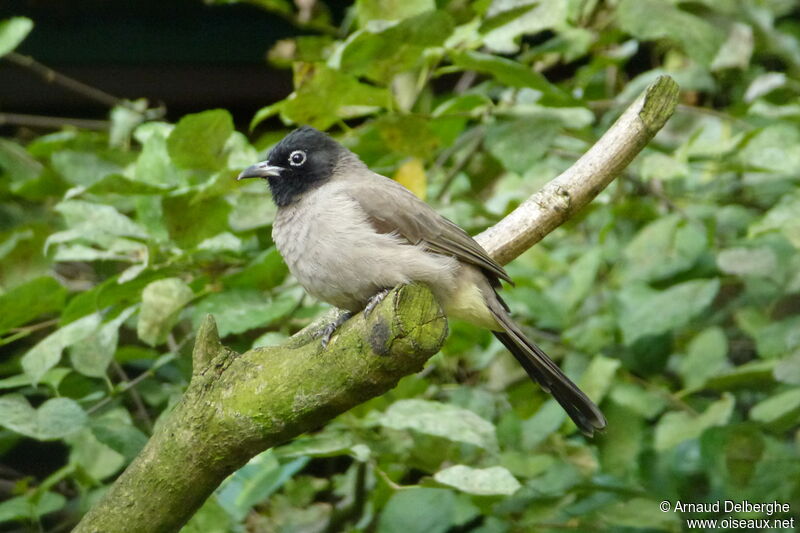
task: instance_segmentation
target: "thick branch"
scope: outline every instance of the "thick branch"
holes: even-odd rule
[[[585,206],[605,188],[632,160],[664,125],[673,112],[678,101],[679,87],[669,76],[661,76],[634,102],[599,140],[576,163],[529,198],[502,220],[475,238],[500,264],[506,264],[531,247]]]
[[[160,424],[145,448],[114,484],[102,500],[82,520],[74,532],[109,533],[152,533],[177,531],[225,478],[257,453],[318,427],[339,414],[394,387],[401,377],[419,371],[430,356],[438,351],[447,334],[447,322],[428,290],[422,286],[413,285],[394,290],[365,320],[361,315],[345,323],[324,352],[319,341],[308,336],[301,345],[254,349],[240,355],[221,345],[213,318],[208,316],[200,329],[193,358],[196,369],[188,389],[167,420]]]
[[[344,324],[326,351],[307,329],[280,347],[252,350],[240,355],[221,345],[211,316],[200,329],[195,347],[193,378],[182,400],[158,427],[146,447],[74,531],[81,533],[152,533],[177,531],[223,480],[257,453],[320,426],[333,417],[394,387],[401,377],[419,371],[427,359],[439,350],[447,332],[446,321],[427,288],[413,285],[395,289],[366,321],[361,314]],[[668,78],[660,78],[631,106],[600,141],[572,167],[495,226],[479,236],[480,241],[500,262],[507,262],[552,230],[596,196],[630,161],[664,123],[677,103],[677,85]]]

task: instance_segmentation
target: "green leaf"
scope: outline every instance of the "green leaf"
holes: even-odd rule
[[[223,167],[226,161],[225,146],[228,139],[234,131],[233,121],[229,111],[217,109],[184,116],[174,128],[167,139],[167,149],[174,164],[180,167],[213,171]]]
[[[758,479],[758,472],[764,470],[765,464],[761,462],[765,457],[766,445],[763,429],[756,424],[731,424],[726,426],[711,428],[703,434],[700,440],[700,459],[703,463],[703,468],[708,474],[710,486],[724,486],[733,491],[729,496],[743,495],[759,489],[750,484]],[[771,456],[767,461],[771,462],[779,459]]]
[[[747,237],[752,238],[773,231],[778,231],[784,234],[791,242],[795,248],[800,249],[800,219],[797,215],[800,210],[800,194],[795,193],[791,195],[786,195],[781,198],[776,205],[769,210],[762,218],[750,226]]]
[[[180,246],[186,248],[191,248],[208,239],[228,230],[228,218],[232,206],[221,197],[212,197],[201,199],[196,198],[193,194],[184,194],[182,195],[163,198],[163,214],[170,237]]]
[[[563,301],[566,309],[571,310],[580,305],[586,298],[595,286],[595,281],[602,262],[602,252],[598,246],[590,249],[575,260],[569,268],[568,277],[569,284],[562,296],[551,298],[557,301]]]
[[[759,402],[750,411],[750,418],[755,421],[769,424],[783,421],[795,423],[800,412],[800,388],[794,388],[777,394]]]
[[[149,185],[172,187],[186,185],[188,181],[186,175],[186,171],[180,169],[172,162],[167,145],[167,140],[174,127],[169,124],[157,122],[151,122],[140,125],[134,132],[134,137],[143,146],[133,169],[133,175],[136,182]]]
[[[262,121],[278,113],[285,123],[306,124],[325,130],[340,119],[356,118],[373,114],[382,109],[391,107],[391,93],[386,89],[360,83],[356,78],[328,67],[322,64],[300,64],[295,75],[297,81],[295,91],[286,99],[258,111],[251,122],[251,129]]]
[[[98,441],[125,457],[126,461],[132,461],[141,450],[147,442],[147,436],[129,422],[116,417],[109,417],[107,416],[91,422],[90,427],[92,432]]]
[[[262,191],[254,192],[250,189],[238,194],[231,199],[232,206],[228,215],[228,223],[231,229],[238,232],[242,232],[266,226],[272,225],[277,211],[276,207],[265,187]]]
[[[398,430],[411,430],[425,434],[439,437],[456,442],[461,442],[474,445],[487,450],[497,450],[497,443],[494,425],[470,411],[453,405],[417,399],[408,399],[395,402],[379,417],[379,423],[385,427]]]
[[[35,522],[45,515],[60,510],[66,505],[67,501],[63,495],[51,492],[45,492],[42,494],[34,493],[30,495],[20,496],[15,497],[0,503],[0,523],[18,520],[29,520]]]
[[[543,102],[551,102],[558,103],[571,102],[571,98],[560,89],[552,84],[541,74],[527,66],[512,60],[497,56],[473,51],[459,51],[450,53],[453,64],[466,71],[473,70],[477,72],[491,75],[501,84],[519,88],[530,88],[539,91],[543,94]]]
[[[23,356],[21,361],[23,370],[31,379],[33,383],[38,383],[44,374],[58,363],[65,348],[93,334],[101,322],[101,316],[98,312],[84,317],[60,328],[45,338],[32,348]]]
[[[13,394],[0,397],[0,425],[18,433],[39,440],[57,440],[76,432],[83,428],[87,423],[88,417],[81,407],[73,400],[66,398],[57,398],[49,399],[36,409],[32,408],[24,396],[17,394]]]
[[[800,337],[797,333],[800,326],[800,316],[794,315],[781,320],[768,321],[761,324],[746,327],[742,322],[746,314],[743,309],[736,317],[738,323],[756,342],[756,347],[759,357],[767,359],[774,359],[781,358],[792,352],[800,346]]]
[[[265,327],[282,318],[294,308],[297,302],[291,297],[286,295],[271,299],[258,290],[252,289],[235,289],[219,293],[212,294],[199,301],[192,310],[193,323],[197,326],[206,314],[212,314],[217,322],[220,337],[224,337],[230,334],[236,334],[256,328]]]
[[[687,355],[680,361],[679,371],[683,379],[684,386],[689,389],[695,389],[703,386],[709,378],[723,374],[729,370],[731,365],[727,358],[728,348],[728,342],[723,330],[718,327],[711,327],[701,332],[693,338],[689,345]]]
[[[598,442],[601,463],[605,471],[612,475],[624,478],[637,470],[639,464],[637,460],[644,447],[644,440],[646,433],[646,425],[644,420],[637,411],[632,410],[614,401],[605,403],[603,411],[608,421],[608,426],[603,433],[602,441]]]
[[[695,222],[687,220],[677,214],[671,214],[657,219],[641,229],[625,249],[624,254],[626,261],[626,277],[651,281],[663,280],[690,269],[699,259],[708,247],[708,240],[703,226]]]
[[[799,350],[785,358],[781,359],[776,365],[773,374],[776,380],[780,382],[795,385],[800,385],[800,350]]]
[[[241,468],[226,480],[217,491],[218,501],[223,508],[232,516],[241,521],[251,511],[251,507],[257,503],[265,500],[308,463],[309,458],[304,457],[282,464],[276,459],[272,451],[268,450],[252,458],[245,466]]]
[[[168,189],[164,187],[153,185],[143,182],[131,179],[121,174],[112,173],[107,175],[91,185],[86,189],[86,193],[100,195],[110,194],[125,195],[155,195],[164,194]]]
[[[580,382],[581,388],[594,402],[599,404],[601,400],[607,393],[613,384],[615,375],[621,364],[620,359],[613,359],[600,355],[596,355],[592,358],[591,362],[583,374]]]
[[[39,177],[43,169],[43,165],[31,156],[25,149],[17,143],[6,139],[0,139],[0,169],[4,170],[7,177],[12,181],[12,190],[17,190],[26,183]]]
[[[567,419],[567,415],[563,408],[552,398],[544,402],[534,415],[523,421],[521,429],[522,431],[522,438],[521,447],[525,450],[532,450],[536,447],[550,435],[557,431]]]
[[[660,180],[664,181],[668,180],[689,177],[690,171],[688,164],[673,155],[669,155],[657,152],[643,156],[640,170],[642,179],[646,181],[655,180]]]
[[[483,42],[489,50],[503,54],[512,54],[518,52],[520,48],[516,41],[523,35],[533,35],[548,29],[563,29],[567,24],[567,16],[568,0],[551,0],[547,2],[526,2],[518,8],[519,2],[504,4],[506,5],[512,4],[516,8],[493,19],[493,15],[504,2],[493,2],[486,21],[482,28]]]
[[[219,503],[215,494],[213,494],[192,517],[189,521],[180,531],[180,533],[228,533],[235,530],[233,519]],[[214,0],[216,2],[225,1],[229,0]]]
[[[148,101],[144,97],[134,101],[126,100],[112,108],[110,115],[111,123],[109,130],[109,144],[114,147],[128,148],[130,144],[131,135],[136,128],[147,119],[147,115]]]
[[[390,83],[396,74],[411,69],[424,61],[424,52],[426,48],[441,46],[455,28],[452,18],[445,11],[429,11],[396,23],[371,22],[348,38],[338,53],[338,68],[344,72],[358,76],[364,76],[384,85]]]
[[[618,320],[625,344],[630,345],[639,339],[652,335],[658,335],[685,325],[702,312],[712,303],[720,287],[719,279],[689,281],[674,285],[664,291],[656,291],[643,285],[635,284],[626,285],[618,294],[620,309]]]
[[[125,466],[125,458],[118,453],[99,441],[88,427],[66,438],[67,442],[72,448],[69,459],[72,464],[79,466],[83,474],[98,482],[115,474]]]
[[[499,121],[491,125],[487,131],[485,141],[488,151],[507,169],[522,175],[534,167],[537,162],[544,156],[555,138],[560,126],[558,122],[549,118],[537,117],[529,117],[508,121]],[[520,150],[520,146],[525,146],[525,150]]]
[[[622,0],[617,9],[617,18],[621,28],[641,40],[667,39],[676,42],[689,57],[706,67],[711,65],[725,39],[723,32],[705,20],[679,9],[670,3],[662,0]]]
[[[62,313],[60,322],[62,326],[88,314],[104,310],[109,307],[115,306],[117,311],[139,302],[142,291],[146,285],[155,279],[172,275],[170,268],[159,271],[147,271],[135,279],[125,282],[120,282],[118,276],[111,277],[92,288],[76,295],[71,299]]]
[[[45,384],[55,391],[57,391],[59,386],[65,377],[71,373],[71,369],[60,367],[55,367],[46,372],[39,381],[39,383]],[[16,388],[33,385],[37,385],[26,374],[18,374],[13,376],[0,380],[0,390]]]
[[[120,327],[123,322],[128,319],[135,310],[132,306],[121,313],[115,318],[102,325],[90,335],[74,343],[69,350],[71,363],[74,369],[84,375],[91,377],[101,377],[105,376],[107,368],[113,357],[117,347]]]
[[[144,229],[110,205],[104,205],[78,200],[68,200],[58,204],[55,209],[62,214],[69,229],[51,234],[45,242],[45,249],[53,245],[74,241],[89,241],[111,250],[115,245],[123,247],[122,252],[127,242],[116,237],[146,238],[147,234]],[[142,247],[128,241],[137,250]]]
[[[305,456],[312,457],[332,457],[350,454],[351,450],[354,445],[354,439],[352,435],[348,433],[338,432],[325,432],[315,435],[307,436],[296,439],[289,443],[274,449],[275,457],[282,458],[293,458]]]
[[[388,501],[379,518],[377,533],[408,533],[412,532],[437,533],[444,533],[450,530],[454,526],[468,521],[477,514],[477,509],[473,507],[464,507],[453,492],[445,489],[425,488],[412,488],[395,492]]]
[[[25,324],[41,315],[62,310],[68,291],[50,276],[36,278],[5,293],[0,296],[0,334],[5,332],[12,328]]]
[[[722,250],[717,254],[717,264],[721,271],[730,274],[742,276],[771,277],[776,271],[778,267],[778,259],[772,249],[765,247],[752,248],[746,247],[739,247]]]
[[[411,17],[436,9],[436,4],[434,0],[357,0],[356,7],[358,18],[361,25],[371,20],[397,20]]]
[[[633,383],[623,382],[617,382],[611,392],[610,397],[613,402],[623,407],[648,419],[653,418],[662,412],[667,405],[667,401],[668,391],[660,390],[653,388],[645,388]]]
[[[697,438],[709,427],[723,425],[728,422],[733,412],[735,401],[733,395],[725,393],[721,399],[711,404],[703,413],[696,415],[685,412],[668,412],[659,421],[654,434],[654,446],[657,451],[662,451],[672,448],[685,440]]]
[[[726,39],[718,51],[711,65],[711,69],[715,71],[731,68],[747,69],[749,65],[754,49],[754,33],[752,27],[746,24],[736,22],[731,25]]]
[[[433,476],[436,481],[464,492],[477,495],[501,495],[510,496],[522,486],[507,469],[501,466],[496,466],[482,469],[474,468],[464,465],[454,465],[438,472]]]
[[[0,21],[0,57],[4,56],[15,49],[26,37],[33,27],[33,21],[26,17],[13,17]]]
[[[142,304],[137,325],[137,333],[140,339],[152,346],[162,344],[177,321],[180,310],[195,297],[192,290],[181,278],[167,278],[151,282],[145,287],[142,293]]]
[[[792,124],[777,123],[766,127],[750,139],[742,150],[737,153],[738,158],[746,165],[774,173],[779,175],[796,176],[800,171],[800,131]]]
[[[408,115],[387,115],[374,121],[371,125],[376,128],[384,145],[383,150],[389,149],[403,156],[411,156],[423,159],[428,159],[439,146],[441,142],[430,127],[430,121],[421,117]]]
[[[766,387],[773,384],[775,380],[773,376],[776,366],[776,360],[755,360],[734,367],[727,372],[709,378],[706,383],[706,387],[721,391],[725,391],[732,390],[738,387]]]
[[[264,290],[272,289],[282,283],[288,274],[288,270],[278,250],[274,246],[262,252],[251,261],[247,266],[237,273],[226,276],[223,280],[226,287],[237,288],[246,288]]]
[[[54,169],[72,184],[87,187],[91,186],[110,174],[119,173],[123,170],[119,165],[106,160],[91,152],[81,152],[70,150],[55,152],[50,158]]]

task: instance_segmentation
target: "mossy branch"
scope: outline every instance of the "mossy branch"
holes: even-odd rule
[[[420,285],[397,288],[365,319],[361,313],[343,325],[325,351],[308,329],[279,347],[254,349],[239,355],[220,343],[213,317],[207,317],[199,330],[193,355],[194,371],[188,390],[172,412],[160,423],[145,448],[74,530],[79,533],[153,533],[178,531],[224,479],[258,453],[322,425],[335,416],[394,387],[400,378],[418,371],[441,346],[447,334],[447,321],[429,291]],[[479,236],[480,241],[500,262],[507,262],[573,215],[603,189],[622,170],[664,124],[677,103],[677,85],[669,77],[662,77],[649,87],[583,158],[499,223]]]

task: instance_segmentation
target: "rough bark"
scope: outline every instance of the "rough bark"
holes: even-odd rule
[[[193,359],[193,378],[182,399],[157,427],[146,447],[74,530],[80,533],[150,533],[178,531],[224,479],[257,453],[325,424],[330,419],[356,405],[391,389],[401,377],[419,371],[430,356],[438,351],[447,334],[447,321],[426,287],[412,285],[395,289],[367,318],[359,315],[344,324],[325,351],[309,330],[304,330],[280,347],[255,349],[240,355],[220,344],[213,318],[208,316],[198,332]],[[584,157],[492,228],[478,236],[478,240],[501,264],[510,261],[586,205],[624,168],[666,122],[677,104],[678,86],[666,76],[653,83]]]

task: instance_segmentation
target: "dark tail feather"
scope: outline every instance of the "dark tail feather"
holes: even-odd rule
[[[492,313],[505,331],[493,331],[494,335],[503,343],[526,371],[531,378],[554,397],[584,434],[592,436],[595,430],[601,430],[606,427],[606,419],[599,409],[558,367],[541,349],[528,339],[506,313],[499,309],[493,308]]]

